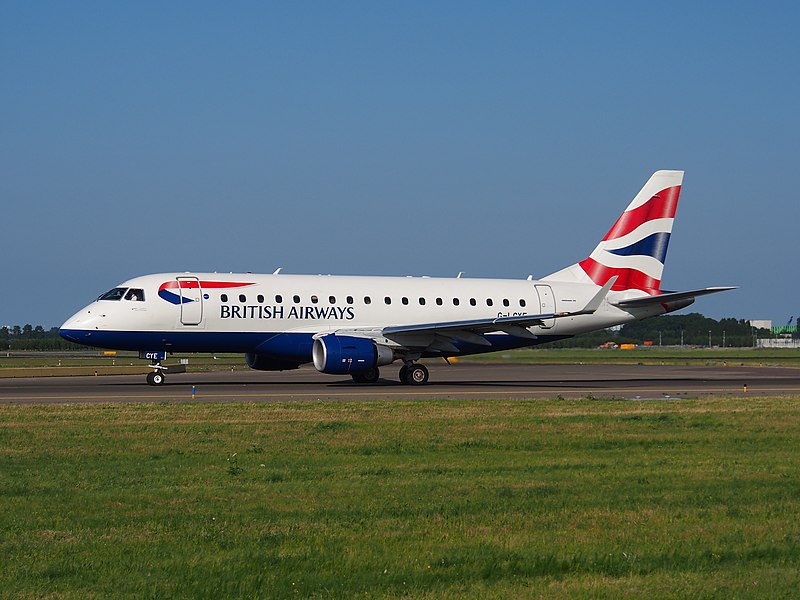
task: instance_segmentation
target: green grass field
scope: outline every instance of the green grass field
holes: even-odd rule
[[[502,400],[248,404],[0,405],[0,597],[407,598],[796,598],[800,580],[800,398],[713,398],[664,402],[597,400]]]

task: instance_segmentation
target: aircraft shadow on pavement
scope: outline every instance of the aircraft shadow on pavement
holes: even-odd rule
[[[152,389],[155,390],[168,388],[197,386],[206,388],[229,387],[239,388],[244,387],[266,388],[282,386],[296,389],[311,388],[337,388],[359,390],[390,388],[404,388],[422,391],[426,389],[453,388],[505,388],[592,389],[603,388],[616,389],[628,387],[648,387],[657,388],[665,386],[709,385],[735,382],[731,380],[714,380],[699,378],[666,379],[634,378],[604,379],[600,380],[584,379],[567,381],[561,380],[461,380],[430,381],[423,386],[410,386],[391,379],[382,379],[372,384],[356,383],[350,380],[342,381],[325,381],[259,380],[236,381],[212,380],[194,382],[189,379],[179,379],[175,377]],[[108,382],[115,386],[139,388],[146,384],[142,382]]]

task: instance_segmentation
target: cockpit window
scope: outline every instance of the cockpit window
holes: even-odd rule
[[[145,298],[143,289],[130,288],[125,297],[126,300],[137,301],[144,301]]]
[[[98,297],[98,300],[111,300],[118,301],[122,299],[126,292],[127,288],[115,288]]]

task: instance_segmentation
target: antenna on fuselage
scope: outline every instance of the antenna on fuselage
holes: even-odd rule
[[[463,272],[461,271],[459,271],[457,276],[457,280],[458,279],[462,278]]]
[[[278,267],[272,274],[274,275],[278,275],[282,271],[282,267]]]

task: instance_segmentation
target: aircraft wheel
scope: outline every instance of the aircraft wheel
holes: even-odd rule
[[[352,379],[357,383],[373,383],[377,382],[380,376],[379,368],[374,367],[358,373],[351,374]]]
[[[163,384],[165,380],[164,374],[159,371],[155,371],[157,372],[152,372],[148,373],[147,378],[147,384],[154,386],[159,386]]]
[[[406,378],[408,370],[408,366],[404,365],[405,366],[402,366],[399,372],[399,379],[400,383],[404,384],[407,383]]]
[[[415,364],[408,367],[406,373],[405,382],[410,385],[423,385],[427,383],[429,379],[429,374],[428,369],[423,365],[419,364]]]

